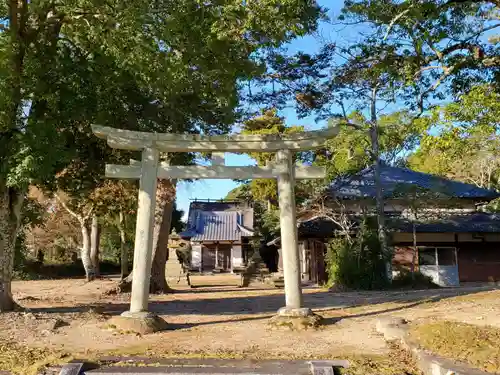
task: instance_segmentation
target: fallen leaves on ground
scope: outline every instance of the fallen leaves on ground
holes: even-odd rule
[[[467,363],[472,366],[493,373],[500,373],[500,328],[488,326],[481,326],[457,322],[447,321],[438,321],[418,325],[412,328],[412,337],[424,348],[438,355],[455,360]]]

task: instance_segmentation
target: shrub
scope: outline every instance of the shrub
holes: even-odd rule
[[[394,277],[392,283],[392,287],[397,289],[402,288],[425,289],[439,288],[439,286],[432,281],[432,278],[421,273],[422,272],[415,271],[413,276],[409,269],[400,269],[398,275]]]
[[[327,255],[327,263],[329,275],[329,286],[339,285],[354,289],[370,290],[387,288],[390,284],[387,271],[387,265],[389,254],[383,255],[382,248],[371,218],[367,218],[362,223],[355,237],[351,238],[346,237],[336,238],[329,243]]]

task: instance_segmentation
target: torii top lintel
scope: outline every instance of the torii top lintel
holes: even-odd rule
[[[333,127],[328,129],[280,135],[222,135],[210,136],[194,134],[153,133],[125,130],[108,127],[93,125],[92,130],[97,137],[107,140],[108,145],[113,148],[131,150],[141,150],[145,148],[152,147],[164,152],[200,152],[207,151],[230,152],[258,151],[265,152],[274,152],[280,150],[308,150],[323,147],[326,140],[334,137],[338,134],[339,128]]]

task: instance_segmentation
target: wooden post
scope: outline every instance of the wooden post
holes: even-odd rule
[[[215,269],[218,269],[219,267],[218,251],[218,247],[219,243],[217,241],[215,244]]]
[[[234,253],[233,248],[234,242],[231,242],[230,257],[229,262],[230,260],[230,272],[233,273],[234,273],[234,267],[233,263],[234,257]]]
[[[200,256],[199,269],[199,273],[201,274],[203,270],[203,245],[204,244],[200,243]]]

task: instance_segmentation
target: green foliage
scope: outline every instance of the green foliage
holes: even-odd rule
[[[304,126],[285,126],[284,118],[279,116],[276,109],[262,110],[261,115],[252,118],[244,122],[241,133],[244,134],[281,135],[304,131]],[[254,179],[248,183],[252,196],[254,200],[263,202],[276,207],[278,202],[277,183],[275,179]],[[261,152],[252,152],[247,154],[256,161],[257,165],[262,166],[271,163],[275,160],[275,153]],[[308,153],[301,152],[295,155],[294,160],[304,160],[309,156]],[[297,195],[300,195],[300,182],[296,184]]]
[[[498,33],[498,16],[499,6],[498,2],[486,0],[480,1],[415,0],[402,2],[395,0],[351,0],[345,2],[341,17],[341,22],[350,23],[364,23],[371,32],[364,32],[364,40],[354,47],[362,51],[362,64],[366,63],[381,69],[394,82],[393,77],[397,76],[402,84],[398,91],[409,107],[423,111],[427,105],[426,101],[434,99],[441,100],[446,97],[446,88],[457,94],[485,80],[491,80],[498,71],[499,46],[491,39],[487,37]]]
[[[289,0],[276,5],[274,0],[251,2],[227,1],[223,3],[204,3],[194,0],[148,2],[143,0],[96,2],[84,0],[64,1],[55,3],[49,1],[13,2],[0,8],[0,188],[9,187],[25,191],[30,184],[37,184],[50,189],[62,189],[81,205],[86,205],[91,191],[101,185],[105,162],[128,162],[131,153],[112,151],[107,145],[92,134],[90,126],[95,123],[103,125],[155,132],[226,133],[239,116],[239,90],[241,82],[264,73],[261,50],[275,47],[314,30],[322,11],[315,1]],[[193,159],[191,154],[175,156],[185,161]]]
[[[252,202],[254,210],[254,229],[256,232],[256,236],[261,238],[266,242],[273,239],[280,234],[279,221],[279,210],[274,207],[267,202],[267,196],[264,197],[266,200],[259,199],[254,197],[252,188],[253,186],[251,182],[243,183],[236,188],[230,191],[226,197],[226,199],[239,199]],[[257,247],[261,244],[253,244]],[[259,182],[263,180],[255,180]]]
[[[259,214],[259,218],[256,220],[258,228],[260,228],[260,233],[263,237],[263,238],[271,240],[280,234],[280,228],[279,211],[278,209],[264,210],[260,209],[261,213]]]
[[[300,117],[315,114],[319,117],[327,119],[333,116],[345,119],[349,109],[369,110],[367,103],[374,98],[380,102],[374,112],[378,115],[385,104],[403,104],[412,115],[420,115],[437,102],[444,100],[451,94],[459,95],[484,82],[498,82],[500,75],[500,44],[497,39],[500,26],[498,20],[499,5],[496,0],[468,1],[425,0],[350,0],[345,2],[336,23],[343,32],[351,32],[356,41],[326,40],[317,54],[308,54],[301,51],[292,56],[278,53],[272,54],[270,61],[270,72],[261,82],[261,91],[253,96],[255,101],[282,108],[294,101]]]
[[[386,267],[387,260],[382,255],[382,248],[374,225],[373,218],[366,218],[360,227],[354,238],[344,237],[338,237],[332,240],[328,246],[327,259],[326,258],[329,277],[328,285],[339,285],[354,289],[369,290],[386,288],[389,284]]]
[[[245,182],[233,189],[229,192],[228,193],[225,198],[227,200],[235,200],[252,201],[253,199],[251,189],[249,183]]]
[[[500,140],[498,136],[500,129],[500,96],[490,85],[483,85],[474,88],[468,94],[461,96],[458,101],[435,109],[429,118],[433,132],[425,135],[422,140],[420,147],[408,160],[410,167],[420,171],[444,176],[482,187],[500,189]]]
[[[362,127],[341,126],[338,136],[326,142],[326,148],[316,153],[315,164],[327,166],[329,179],[346,174],[355,173],[372,164],[372,159],[369,151],[370,147],[369,124],[367,119],[359,112],[353,112],[347,118]],[[380,116],[378,120],[378,128],[381,160],[388,164],[402,164],[408,153],[414,150],[429,127],[429,122],[427,118],[414,119],[407,111],[400,111]],[[329,120],[330,126],[338,124],[341,120],[333,118]]]
[[[118,228],[114,226],[109,225],[104,227],[101,236],[101,242],[100,251],[102,259],[104,259],[117,264],[120,264],[121,254],[121,243],[120,234]],[[126,235],[126,241],[125,245],[128,250],[127,252],[129,264],[132,264],[133,256],[133,243],[135,234],[133,225],[127,225],[125,229]]]
[[[177,208],[176,202],[174,202],[174,206],[172,212],[171,231],[175,230],[176,233],[179,233],[185,230],[185,224],[182,220],[183,214],[184,216],[184,211],[182,210]]]
[[[15,270],[14,279],[29,280],[52,279],[64,279],[76,277],[79,278],[86,276],[84,270],[78,262],[46,262],[42,264],[32,260],[27,260],[22,269]],[[100,261],[100,271],[102,275],[117,275],[120,271],[119,263],[113,262],[108,260]]]

